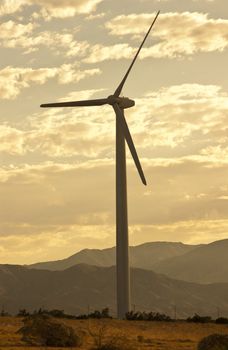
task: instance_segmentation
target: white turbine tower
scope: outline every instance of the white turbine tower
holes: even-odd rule
[[[126,313],[130,311],[130,284],[129,261],[129,257],[128,252],[129,248],[128,239],[128,226],[127,203],[127,192],[126,169],[125,140],[127,143],[143,184],[146,185],[146,180],[136,151],[127,123],[124,114],[124,109],[132,107],[136,104],[134,101],[125,97],[120,97],[121,92],[128,76],[146,40],[160,12],[160,10],[156,15],[128,70],[113,95],[103,99],[99,99],[78,101],[55,103],[42,104],[41,107],[77,107],[98,106],[108,104],[112,106],[116,115],[116,259],[117,281],[117,315],[119,319],[125,318]]]

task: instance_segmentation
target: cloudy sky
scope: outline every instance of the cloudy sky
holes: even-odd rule
[[[227,0],[26,0],[1,0],[0,5],[0,176],[0,263],[26,263],[63,258],[85,248],[103,248],[115,245],[115,117],[110,106],[87,108],[51,109],[40,109],[39,104],[49,102],[106,97],[115,90],[156,13],[160,8],[161,14],[122,92],[136,101],[136,107],[126,111],[126,116],[148,183],[147,188],[142,185],[128,151],[128,196],[130,244],[134,245],[149,241],[180,241],[193,244],[227,238],[228,232],[228,79],[227,71],[228,53],[228,23]]]

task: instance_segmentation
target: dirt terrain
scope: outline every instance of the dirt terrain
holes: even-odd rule
[[[169,350],[196,350],[198,341],[207,335],[215,333],[228,334],[228,325],[204,324],[196,324],[178,321],[174,322],[156,322],[134,321],[102,320],[69,320],[65,319],[59,321],[71,326],[78,332],[84,336],[84,340],[81,349],[89,349],[94,346],[95,338],[103,343],[116,337],[122,337],[136,349]],[[0,349],[14,349],[23,350],[23,348],[29,350],[29,346],[22,342],[21,335],[17,333],[18,329],[23,326],[22,318],[10,317],[0,317]],[[36,349],[42,349],[38,347]]]

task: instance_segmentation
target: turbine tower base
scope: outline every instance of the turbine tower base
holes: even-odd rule
[[[129,260],[128,235],[128,224],[127,201],[127,190],[126,167],[125,144],[125,139],[120,123],[116,122],[116,271],[117,277],[116,281],[117,285],[117,319],[126,319],[126,313],[130,311],[130,283]]]

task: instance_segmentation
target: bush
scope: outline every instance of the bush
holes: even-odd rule
[[[129,320],[135,320],[152,321],[172,321],[172,319],[168,316],[164,314],[157,313],[151,312],[148,313],[144,312],[135,312],[131,311],[126,314],[126,319]]]
[[[215,323],[218,324],[228,324],[228,318],[222,317],[220,317],[216,319]]]
[[[69,316],[65,314],[64,311],[65,310],[61,310],[55,309],[53,310],[48,311],[48,315],[52,316],[56,318],[66,318]]]
[[[2,309],[0,313],[0,316],[3,317],[9,317],[10,315],[8,312],[3,309]]]
[[[59,318],[64,319],[62,318],[71,319],[75,319],[76,317],[77,316],[67,314],[63,311],[65,310],[54,309],[50,310],[40,308],[39,310],[34,310],[33,313],[34,316],[37,315],[51,316],[55,318]],[[29,314],[28,312],[28,315],[24,315],[24,316],[28,316]]]
[[[19,317],[25,317],[30,315],[30,313],[25,309],[20,309],[17,315]]]
[[[106,308],[102,309],[102,311],[96,310],[94,312],[87,314],[82,314],[78,316],[73,317],[76,319],[87,319],[91,318],[96,319],[104,319],[109,318],[109,319],[113,318],[109,315],[109,308]]]
[[[206,337],[201,340],[198,345],[198,350],[228,350],[228,335],[218,334],[213,334],[211,335]]]
[[[22,340],[31,345],[44,346],[63,347],[80,346],[82,343],[81,338],[75,334],[73,329],[63,324],[58,323],[53,320],[49,317],[44,315],[36,315],[28,317],[23,320],[24,326],[17,332],[22,333]]]
[[[187,320],[187,322],[200,323],[208,323],[212,321],[211,317],[209,316],[201,316],[197,314],[196,314],[192,317],[187,318],[186,322]]]

